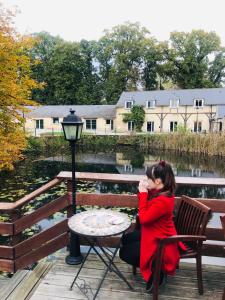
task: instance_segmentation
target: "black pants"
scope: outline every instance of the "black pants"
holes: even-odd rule
[[[141,232],[138,230],[136,230],[132,232],[124,235],[121,240],[122,244],[119,253],[119,255],[122,260],[131,265],[138,267],[140,266],[140,246]]]

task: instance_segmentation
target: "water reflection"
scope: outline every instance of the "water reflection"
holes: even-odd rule
[[[179,155],[173,152],[165,152],[153,151],[149,153],[139,153],[136,148],[131,151],[127,151],[121,152],[116,153],[116,160],[117,168],[119,168],[120,173],[128,173],[141,174],[145,173],[146,168],[151,165],[161,160],[166,160],[172,165],[174,172],[176,176],[204,177],[225,177],[225,162],[220,159],[216,158],[212,158],[194,155]]]
[[[121,148],[112,153],[97,152],[93,153],[78,152],[76,156],[76,171],[123,174],[137,174],[144,175],[147,167],[162,159],[170,162],[176,176],[209,177],[225,177],[225,161],[220,159],[194,155],[179,155],[173,152],[151,151],[146,153],[134,148]],[[8,202],[17,200],[32,191],[36,189],[54,177],[62,170],[67,171],[71,171],[71,163],[70,156],[52,156],[38,159],[28,158],[22,162],[18,163],[13,171],[2,171],[0,174],[0,183],[1,187],[0,194],[0,201]],[[129,184],[93,183],[80,183],[77,187],[81,190],[90,190],[105,193],[121,193],[125,192],[132,193],[137,193],[137,185]],[[225,198],[225,189],[221,188],[205,187],[206,188],[196,187],[179,187],[177,190],[177,195],[185,194],[194,197],[217,198]],[[63,193],[63,187],[60,187],[59,192]],[[53,190],[53,198],[55,192]]]
[[[123,148],[111,153],[98,152],[87,152],[81,151],[76,154],[76,170],[83,172],[113,173],[116,174],[137,174],[144,175],[147,167],[163,159],[171,163],[173,169],[176,176],[209,177],[225,177],[225,164],[224,160],[193,155],[180,155],[170,152],[151,151],[146,153],[134,148]],[[14,171],[4,171],[0,172],[0,202],[9,202],[16,201],[55,177],[61,171],[71,171],[71,160],[70,156],[52,156],[35,158],[29,157],[16,165]],[[77,189],[82,192],[113,193],[129,193],[133,194],[137,193],[137,185],[133,184],[118,184],[106,182],[78,182]],[[187,187],[183,186],[177,188],[176,195],[178,196],[183,194],[195,197],[197,197],[225,199],[225,188],[207,187]],[[63,183],[44,194],[37,197],[22,208],[22,213],[29,213],[35,210],[59,196],[64,194],[67,186]],[[23,238],[25,239],[44,228],[48,227],[65,217],[64,212],[59,212],[28,229],[23,232]],[[221,226],[217,215],[211,221],[213,226]],[[0,243],[8,244],[9,241],[7,237],[1,237]],[[125,211],[131,215],[135,213],[135,209],[126,209]],[[7,221],[7,216],[0,215],[0,221]]]

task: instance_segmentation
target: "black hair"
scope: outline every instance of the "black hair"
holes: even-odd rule
[[[171,165],[167,163],[164,161],[160,161],[159,163],[155,164],[150,167],[148,167],[146,173],[147,177],[153,181],[154,183],[155,179],[160,178],[164,186],[161,192],[167,192],[170,194],[168,195],[173,195],[175,191],[176,186],[174,174],[172,169]]]

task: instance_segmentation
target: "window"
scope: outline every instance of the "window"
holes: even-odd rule
[[[147,131],[150,132],[154,132],[154,122],[150,121],[151,122],[147,122]]]
[[[60,118],[56,117],[51,118],[53,119],[53,124],[59,124],[59,119]]]
[[[146,101],[146,108],[152,109],[155,108],[156,105],[156,101],[154,100],[150,100]]]
[[[176,177],[178,174],[177,168],[176,167],[172,167],[173,172]]]
[[[133,101],[126,101],[125,104],[125,108],[127,109],[131,109],[133,106]]]
[[[194,177],[201,177],[202,173],[201,169],[191,169],[191,176]]]
[[[202,99],[195,99],[194,102],[194,107],[198,108],[203,107],[204,103],[204,100]]]
[[[177,131],[177,122],[175,121],[176,122],[172,121],[170,123],[170,132],[174,132]]]
[[[194,124],[194,132],[201,132],[202,130],[202,123],[198,121],[195,121]]]
[[[42,119],[38,119],[40,120],[36,120],[36,129],[43,129],[44,127],[44,120]]]
[[[177,99],[173,99],[171,100],[170,101],[170,108],[177,108],[179,105],[179,100]]]
[[[114,124],[113,125],[113,120],[111,119],[107,119],[106,121],[106,125],[109,125],[110,129],[113,130]]]
[[[127,172],[132,173],[133,171],[133,169],[132,165],[124,165],[124,171]]]
[[[144,172],[146,173],[148,169],[149,167],[150,169],[151,165],[144,165]]]
[[[128,121],[128,131],[133,131],[134,129],[134,122],[132,121]]]
[[[91,130],[96,130],[96,126],[97,128],[96,123],[96,119],[89,119],[87,120],[86,121],[86,129]]]

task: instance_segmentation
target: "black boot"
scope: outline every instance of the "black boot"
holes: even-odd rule
[[[167,278],[167,274],[162,271],[160,271],[160,277],[159,286],[164,286],[166,283]]]
[[[152,273],[147,283],[146,284],[146,291],[149,293],[151,293],[153,289],[153,284],[154,278],[153,273]]]

